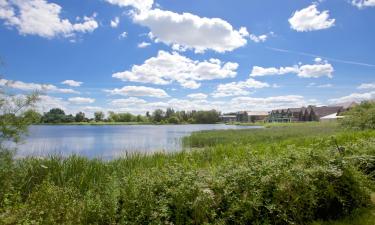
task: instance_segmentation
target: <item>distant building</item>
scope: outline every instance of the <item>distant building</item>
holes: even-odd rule
[[[323,106],[319,107],[315,106],[311,106],[298,108],[292,108],[272,110],[269,115],[268,122],[296,122],[315,121],[319,121],[326,116],[335,114],[337,117],[341,113],[356,105],[355,103],[350,103],[343,106]]]
[[[247,112],[248,118],[248,122],[265,122],[265,121],[267,118],[269,114],[267,111],[249,111]]]
[[[340,116],[336,113],[334,113],[329,115],[328,115],[320,118],[320,121],[322,122],[326,122],[337,121],[335,120],[340,119],[344,117],[345,116]]]
[[[232,114],[223,114],[225,115],[221,115],[220,118],[222,122],[226,123],[230,123],[237,122],[237,116]]]

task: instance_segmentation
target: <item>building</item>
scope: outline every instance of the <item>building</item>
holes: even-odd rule
[[[316,121],[320,121],[320,119],[330,115],[334,114],[338,115],[343,112],[354,106],[356,104],[347,104],[347,107],[341,106],[323,106],[319,107],[315,106],[311,106],[298,108],[292,108],[272,110],[269,115],[268,122],[297,122]]]
[[[232,114],[225,114],[220,116],[220,120],[225,123],[230,123],[237,122],[237,116]]]
[[[337,113],[333,113],[333,114],[328,115],[320,118],[321,123],[322,122],[326,122],[337,121],[337,119],[340,119],[344,117],[345,116],[338,116],[338,114]]]
[[[265,121],[268,116],[268,112],[262,111],[240,111],[235,113],[231,113],[225,114],[220,116],[221,121],[227,123],[239,122],[240,123],[259,122],[265,122]]]
[[[268,112],[264,111],[249,111],[247,112],[248,118],[248,122],[265,122],[269,114]]]

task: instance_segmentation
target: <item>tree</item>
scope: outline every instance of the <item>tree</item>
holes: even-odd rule
[[[173,116],[168,118],[168,123],[173,124],[179,124],[180,121],[179,120],[176,116]]]
[[[28,118],[29,118],[30,121],[29,122],[33,124],[36,124],[41,122],[42,116],[40,113],[33,109],[28,109],[28,110],[24,112],[24,115]]]
[[[95,112],[94,114],[95,120],[97,122],[103,121],[105,116],[103,112],[97,111],[99,112]]]
[[[165,115],[166,120],[167,119],[175,115],[175,111],[171,108],[167,108]]]
[[[15,97],[6,95],[2,93],[0,96],[0,151],[2,148],[2,144],[6,141],[18,142],[21,138],[23,134],[27,132],[28,126],[32,124],[33,120],[33,115],[36,114],[27,113],[27,109],[34,106],[34,105],[39,99],[39,93],[34,93],[27,96]]]
[[[44,115],[42,117],[42,122],[45,123],[63,123],[65,121],[65,117],[66,117],[65,113],[62,109],[58,108],[54,108],[49,111],[50,112],[44,113]]]
[[[75,122],[84,122],[86,120],[85,115],[83,112],[78,112],[75,116]]]
[[[163,110],[159,109],[156,109],[153,113],[152,118],[153,116],[153,121],[156,122],[160,122],[162,121],[164,117],[164,113]]]

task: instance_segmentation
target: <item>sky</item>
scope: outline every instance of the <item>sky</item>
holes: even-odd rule
[[[288,0],[279,1],[269,0],[204,0],[82,0],[78,1],[58,0],[0,0],[0,86],[9,93],[22,96],[36,90],[41,92],[41,100],[38,104],[38,110],[44,112],[56,107],[64,109],[68,114],[83,111],[90,115],[96,111],[130,112],[140,114],[160,108],[172,107],[177,110],[206,110],[215,109],[222,112],[249,111],[261,111],[283,108],[313,105],[334,105],[346,102],[375,99],[375,0],[340,0],[300,1]]]

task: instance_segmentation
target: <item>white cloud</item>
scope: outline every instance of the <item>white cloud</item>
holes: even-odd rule
[[[140,43],[138,44],[138,48],[145,48],[151,45],[149,44],[151,43],[145,42]]]
[[[47,95],[42,95],[38,97],[40,98],[40,99],[36,105],[38,111],[41,112],[46,112],[53,108],[59,108],[65,110],[68,108],[69,103],[61,98],[49,96]]]
[[[192,98],[190,99],[195,99],[200,100],[205,99],[209,96],[207,94],[201,93],[195,93],[187,95],[187,97]]]
[[[232,78],[236,76],[236,71],[238,67],[237,63],[230,62],[224,63],[217,59],[211,59],[207,61],[194,61],[191,59],[174,52],[170,53],[163,51],[159,51],[157,56],[148,59],[141,65],[134,65],[130,71],[118,72],[111,76],[126,81],[146,83],[151,83],[161,85],[169,84],[174,81],[178,82],[182,87],[193,89],[199,88],[201,84],[196,81],[210,80],[217,79]]]
[[[70,103],[77,104],[88,104],[96,102],[94,101],[96,100],[92,98],[76,97],[71,97],[73,98],[69,98],[68,100]]]
[[[128,35],[128,33],[124,31],[125,32],[122,32],[119,36],[120,41],[121,39],[125,39]]]
[[[347,96],[339,97],[341,98],[336,98],[328,100],[328,102],[333,104],[349,102],[358,102],[370,100],[374,100],[375,98],[375,91],[370,91],[372,92],[362,93],[353,93]]]
[[[188,13],[179,14],[174,12],[157,9],[154,9],[132,14],[134,22],[149,28],[151,32],[149,36],[157,42],[162,42],[168,45],[174,46],[179,46],[183,48],[193,49],[197,52],[203,52],[209,49],[219,52],[231,51],[237,48],[244,46],[247,42],[246,38],[248,35],[247,29],[242,27],[238,30],[234,29],[228,22],[219,18],[209,18],[201,17]]]
[[[264,34],[264,35],[257,36],[253,34],[250,34],[249,38],[253,41],[257,43],[261,42],[265,42],[267,40],[268,36]]]
[[[375,89],[375,83],[364,83],[359,86],[358,85],[358,89]]]
[[[375,7],[375,0],[353,0],[351,1],[352,5],[353,5],[361,9],[367,7]]]
[[[284,108],[289,108],[305,106],[310,105],[319,105],[320,103],[314,99],[306,100],[303,96],[297,95],[288,95],[284,96],[275,96],[263,98],[243,97],[238,97],[231,99],[230,103],[234,109],[239,110],[250,110],[257,111],[270,110]]]
[[[120,22],[120,21],[119,17],[115,17],[114,19],[110,21],[110,26],[113,28],[117,28]]]
[[[211,95],[215,98],[233,96],[239,96],[252,94],[251,93],[250,89],[258,89],[267,87],[271,86],[267,83],[257,81],[251,78],[247,79],[249,80],[244,81],[227,83],[228,84],[219,84],[216,89]]]
[[[66,80],[62,82],[61,83],[63,84],[74,87],[78,87],[82,85],[84,83],[82,82],[71,80]]]
[[[289,74],[297,74],[297,76],[305,78],[318,78],[324,76],[331,78],[334,71],[334,70],[333,66],[326,61],[322,61],[319,57],[315,59],[315,64],[309,65],[310,64],[302,65],[295,65],[291,67],[283,67],[277,68],[273,67],[265,68],[257,66],[254,66],[250,75],[250,76],[254,77],[259,76],[280,75]]]
[[[288,20],[291,26],[291,28],[295,30],[300,32],[307,31],[312,31],[326,29],[331,27],[334,26],[335,20],[336,19],[330,19],[329,16],[329,11],[321,11],[323,12],[318,11],[317,6],[318,5],[312,4],[306,8],[299,10],[297,10],[289,20]]]
[[[331,84],[320,84],[320,85],[315,83],[311,83],[306,87],[310,87],[323,88],[329,88],[334,86]]]
[[[21,81],[15,81],[3,79],[0,79],[0,86],[4,86],[7,87],[24,91],[39,91],[44,92],[61,93],[78,94],[80,93],[72,89],[57,88],[55,85],[49,84],[26,83]]]
[[[306,65],[300,66],[298,75],[299,77],[308,78],[318,78],[324,76],[328,76],[326,77],[332,78],[332,74],[334,71],[334,70],[331,64],[327,63],[323,63],[325,64]]]
[[[109,93],[113,95],[133,96],[137,97],[148,96],[146,97],[165,98],[170,96],[162,89],[153,88],[142,86],[124,86],[124,87],[120,89],[116,88],[112,90],[105,90]]]
[[[142,10],[147,10],[151,9],[153,4],[153,0],[106,0],[108,3],[122,7],[133,7],[139,10],[144,11]]]
[[[262,76],[277,75],[281,75],[291,73],[298,73],[299,71],[299,67],[297,66],[290,67],[286,67],[274,68],[276,67],[265,68],[258,66],[254,66],[251,73],[251,76],[255,77],[256,76]]]
[[[10,27],[14,27],[18,30],[20,34],[27,35],[37,35],[46,38],[52,38],[57,36],[70,37],[74,36],[77,33],[84,33],[91,32],[98,28],[98,24],[95,19],[95,13],[93,17],[84,17],[79,23],[72,23],[67,19],[60,18],[61,9],[62,10],[61,6],[55,3],[49,3],[45,0],[29,0],[25,1],[19,0],[8,0],[10,1],[0,0],[0,19],[4,20],[6,25]]]
[[[111,101],[110,104],[116,107],[129,107],[127,106],[132,105],[134,106],[147,103],[145,100],[139,98],[133,97],[129,97],[131,98],[121,99],[116,99]]]

